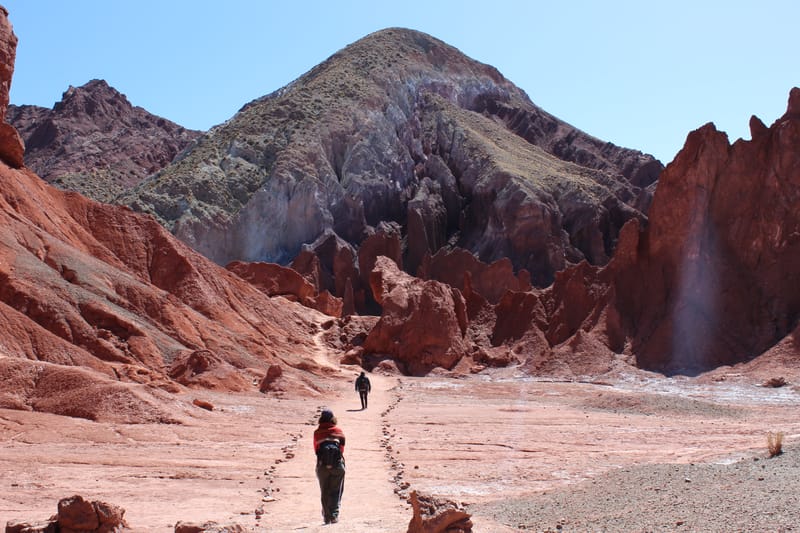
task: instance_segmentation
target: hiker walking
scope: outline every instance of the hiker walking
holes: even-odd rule
[[[345,476],[345,463],[343,454],[345,443],[345,436],[343,432],[337,425],[337,420],[332,411],[328,409],[323,409],[319,418],[318,427],[314,432],[313,439],[314,449],[317,457],[316,472],[320,487],[322,510],[325,524],[337,523]]]
[[[371,390],[371,384],[369,378],[364,374],[366,373],[362,371],[360,375],[355,382],[355,390],[359,392],[362,410],[367,408],[368,399],[368,395]]]

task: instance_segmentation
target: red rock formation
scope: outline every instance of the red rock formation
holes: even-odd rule
[[[63,364],[87,366],[112,376],[114,366],[136,365],[163,373],[179,353],[207,350],[233,368],[262,367],[274,361],[276,352],[296,354],[295,364],[301,360],[304,346],[289,340],[310,338],[304,327],[309,315],[275,303],[257,289],[182,245],[151,219],[117,207],[94,203],[73,193],[67,194],[54,190],[29,173],[6,169],[0,168],[0,222],[5,230],[0,238],[0,303],[5,309],[0,320],[3,354]],[[123,374],[136,380],[140,373]]]
[[[275,389],[276,381],[280,379],[283,374],[282,368],[278,365],[271,365],[268,369],[265,376],[262,379],[259,384],[259,392],[265,393]]]
[[[360,278],[360,285],[364,287],[371,287],[371,274],[375,266],[378,257],[382,256],[390,258],[401,270],[403,266],[402,257],[402,244],[400,228],[397,224],[389,224],[381,222],[375,230],[359,245],[357,256]],[[376,304],[377,299],[370,291],[365,291],[365,300],[362,306],[356,306],[356,311],[365,314],[376,314],[380,312]]]
[[[5,529],[6,533],[61,532],[68,533],[107,533],[127,529],[128,525],[124,518],[125,510],[118,506],[101,501],[88,501],[79,495],[75,495],[58,501],[58,513],[46,521],[35,523],[16,521],[8,522]]]
[[[67,190],[74,190],[99,201],[110,201],[119,194],[131,188],[169,163],[201,133],[188,130],[131,104],[126,97],[102,80],[93,80],[80,87],[70,87],[52,109],[35,106],[9,106],[8,120],[20,133],[25,142],[25,164],[45,180]]]
[[[792,332],[800,319],[800,284],[796,283],[800,266],[800,217],[795,204],[800,195],[800,88],[791,91],[787,113],[767,129],[756,119],[751,120],[752,140],[729,144],[726,136],[709,124],[689,134],[684,148],[662,174],[650,213],[650,225],[642,230],[632,221],[622,230],[615,258],[600,271],[583,263],[560,274],[544,295],[547,311],[547,337],[556,358],[569,358],[571,353],[593,352],[608,365],[615,354],[624,354],[642,368],[666,372],[691,374],[724,365],[747,361],[769,350]]]
[[[16,52],[17,38],[8,19],[8,11],[0,5],[0,158],[7,164],[15,168],[21,168],[23,164],[24,145],[20,136],[14,127],[6,123],[9,95],[12,79]]]
[[[531,289],[530,275],[523,269],[515,276],[512,262],[507,258],[500,259],[490,264],[486,264],[466,250],[456,248],[452,250],[440,250],[435,254],[426,258],[421,266],[420,277],[440,281],[464,291],[465,287],[465,275],[469,274],[473,290],[481,295],[494,304],[498,303],[506,291],[524,292]]]
[[[789,333],[800,317],[800,291],[794,280],[800,264],[800,219],[795,204],[800,195],[800,116],[795,112],[800,103],[800,88],[791,91],[788,111],[767,130],[755,126],[752,141],[738,141],[730,147],[725,134],[708,125],[690,134],[682,151],[666,170],[652,206],[650,226],[643,237],[637,259],[639,273],[647,285],[641,287],[643,298],[634,349],[640,364],[646,368],[683,369],[704,369],[745,360],[760,354]]]
[[[315,309],[330,316],[340,317],[342,312],[342,300],[333,296],[326,290],[319,293],[313,284],[294,269],[271,263],[249,263],[234,261],[226,266],[227,269],[250,283],[269,296],[281,296],[292,301],[296,301],[307,307]],[[316,265],[320,263],[315,257]]]
[[[380,320],[370,332],[363,345],[365,352],[389,355],[404,365],[408,373],[416,375],[424,374],[436,367],[451,369],[470,349],[465,337],[467,326],[466,305],[460,292],[444,284],[433,281],[423,281],[403,273],[391,259],[379,256],[370,278],[372,292],[383,310]]]
[[[238,369],[209,350],[197,350],[190,352],[186,352],[175,358],[168,372],[169,377],[185,386],[232,391],[244,391],[252,389],[251,379],[245,376]]]
[[[334,296],[342,298],[343,302],[342,314],[346,315],[354,313],[356,309],[364,310],[365,306],[366,295],[356,261],[356,251],[348,244],[331,231],[327,231],[313,243],[304,247],[291,264],[291,268],[303,275],[306,279],[312,282],[319,292],[328,291]]]
[[[175,390],[166,372],[175,362],[179,367],[185,354],[202,354],[234,377],[216,381],[223,388],[253,387],[249,368],[257,375],[273,363],[281,362],[290,374],[296,366],[305,368],[304,358],[313,348],[312,331],[316,331],[319,315],[289,302],[272,300],[245,281],[185,246],[151,218],[125,208],[93,202],[76,193],[57,191],[28,170],[15,170],[0,162],[0,367],[15,388],[4,387],[4,401],[8,406],[93,418],[109,415],[98,408],[118,396],[127,396],[136,409],[119,414],[129,422],[158,419],[159,411],[150,409],[152,397],[143,388],[116,381],[121,378]],[[52,379],[29,380],[30,373],[44,373]],[[13,48],[13,34],[0,34],[5,44]],[[93,407],[79,401],[90,397]],[[86,369],[69,369],[62,365],[80,366]]]
[[[454,504],[444,505],[438,502],[434,502],[429,498],[425,498],[425,516],[423,516],[423,509],[417,491],[412,491],[409,498],[412,508],[413,516],[408,526],[407,533],[446,533],[450,532],[471,533],[473,524],[470,519],[471,515],[460,509],[456,508]]]

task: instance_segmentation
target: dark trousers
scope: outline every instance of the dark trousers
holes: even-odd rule
[[[322,507],[325,523],[328,523],[335,519],[338,520],[339,510],[341,499],[343,492],[345,473],[345,466],[343,462],[338,466],[329,469],[319,464],[316,469],[316,473],[319,481]]]
[[[362,409],[368,408],[367,407],[367,405],[368,391],[359,391],[360,398]]]

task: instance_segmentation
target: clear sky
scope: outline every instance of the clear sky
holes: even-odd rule
[[[768,125],[784,113],[790,87],[800,86],[800,3],[796,0],[543,1],[469,0],[452,1],[244,0],[2,0],[19,40],[10,102],[52,107],[69,85],[79,86],[95,78],[103,79],[128,97],[131,103],[190,128],[205,130],[230,118],[244,103],[282,87],[351,42],[379,29],[395,26],[422,30],[456,47],[469,56],[496,67],[546,111],[603,140],[651,153],[666,163],[671,161],[690,131],[712,121],[732,139],[749,137],[748,118],[755,113]]]

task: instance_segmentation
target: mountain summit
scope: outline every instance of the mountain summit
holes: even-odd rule
[[[650,195],[645,188],[655,182],[663,166],[653,157],[598,140],[559,120],[534,105],[525,94],[492,67],[473,60],[440,40],[416,31],[395,28],[378,31],[341,50],[286,87],[246,104],[233,118],[209,131],[183,156],[121,199],[133,208],[153,214],[177,236],[221,265],[233,260],[289,262],[304,246],[331,232],[356,248],[383,224],[395,225],[402,237],[405,268],[414,275],[425,257],[443,248],[464,248],[488,263],[508,256],[516,269],[528,269],[535,284],[545,285],[567,264],[586,259],[595,264],[605,264],[613,249],[621,226],[631,218],[643,219]]]

